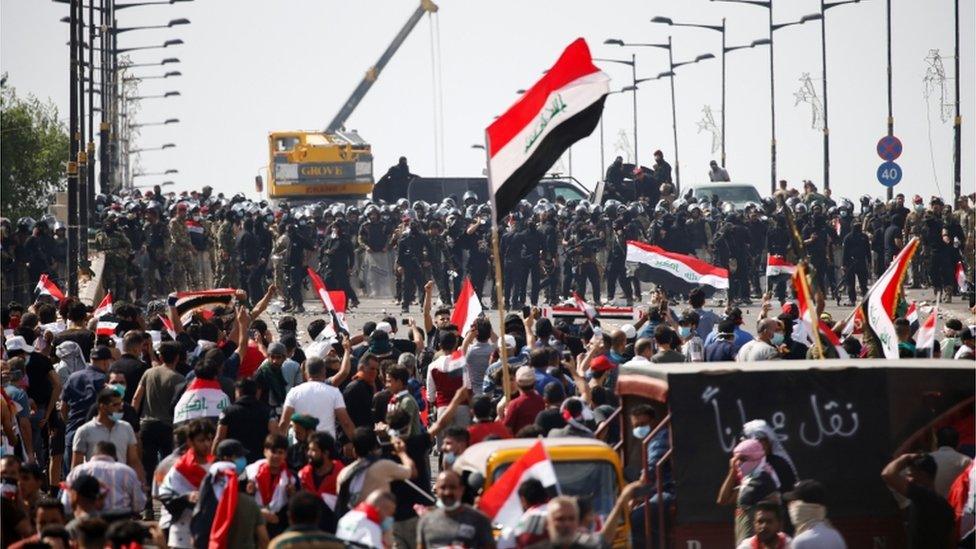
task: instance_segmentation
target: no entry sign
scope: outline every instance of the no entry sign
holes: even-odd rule
[[[893,135],[888,135],[881,138],[877,144],[877,152],[880,158],[890,162],[899,158],[902,152],[902,144],[900,140]]]

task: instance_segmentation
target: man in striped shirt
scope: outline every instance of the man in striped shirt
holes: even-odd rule
[[[84,475],[92,476],[97,479],[101,485],[105,498],[103,512],[109,513],[113,512],[138,514],[144,509],[146,501],[143,485],[134,469],[126,464],[116,461],[116,449],[115,444],[109,441],[100,441],[95,444],[94,454],[91,459],[73,468],[67,477],[66,482],[70,486],[77,477]],[[63,491],[63,498],[67,498],[67,491]]]

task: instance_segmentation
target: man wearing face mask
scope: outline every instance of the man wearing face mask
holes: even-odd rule
[[[756,503],[766,500],[777,501],[779,497],[778,483],[773,477],[773,468],[765,461],[765,450],[761,443],[754,439],[748,439],[738,444],[733,450],[733,454],[730,460],[728,473],[719,491],[716,501],[719,505],[735,505],[735,544],[741,543],[745,538],[754,535],[754,516]],[[799,487],[799,482],[795,487]]]
[[[445,470],[438,475],[434,488],[437,499],[436,508],[429,511],[420,518],[417,529],[416,548],[423,549],[450,546],[458,546],[494,549],[496,545],[492,533],[491,524],[487,517],[475,509],[461,502],[463,489],[460,476],[452,470]]]
[[[75,434],[73,441],[71,466],[75,467],[94,456],[96,444],[101,441],[112,442],[116,449],[115,459],[120,463],[125,463],[135,470],[141,482],[145,484],[145,477],[140,458],[135,434],[131,425],[122,419],[122,395],[113,387],[104,387],[99,391],[97,399],[98,414],[95,418],[81,426]]]
[[[238,440],[226,439],[217,446],[216,460],[211,466],[201,485],[199,499],[193,511],[190,527],[193,539],[193,548],[206,549],[211,546],[239,548],[259,547],[264,549],[270,541],[264,517],[259,506],[252,496],[246,492],[246,484],[237,481],[244,477],[246,462],[246,451]]]
[[[783,498],[787,503],[790,519],[795,528],[796,535],[792,541],[793,549],[815,548],[846,549],[846,544],[840,533],[830,525],[826,517],[826,491],[820,482],[813,480],[804,480],[797,483],[793,490],[784,494]]]
[[[776,360],[781,358],[781,347],[784,343],[785,337],[783,325],[778,319],[764,319],[759,324],[757,338],[743,345],[736,356],[736,362],[746,362],[770,360]]]
[[[347,513],[339,520],[336,532],[336,536],[344,540],[359,543],[369,547],[392,547],[392,530],[394,522],[393,515],[396,509],[396,499],[391,493],[380,490],[374,490],[365,500]]]

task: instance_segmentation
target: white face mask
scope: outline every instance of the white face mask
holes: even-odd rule
[[[437,507],[443,509],[447,511],[453,511],[459,508],[461,504],[460,499],[456,500],[450,505],[445,504],[440,498],[438,498],[436,504]]]

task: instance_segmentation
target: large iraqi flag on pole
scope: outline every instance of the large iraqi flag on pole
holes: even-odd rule
[[[688,291],[698,285],[710,286],[717,289],[729,289],[728,270],[714,266],[694,257],[665,250],[657,246],[631,240],[627,242],[627,254],[626,261],[640,263],[651,267],[653,279],[652,281],[669,289],[676,289],[680,291]]]
[[[919,246],[919,240],[916,236],[902,249],[882,276],[873,285],[866,300],[866,319],[867,323],[876,335],[887,359],[899,359],[898,340],[893,323],[895,313],[902,290],[902,282],[913,256]]]
[[[589,49],[584,39],[578,38],[567,47],[554,65],[513,105],[486,129],[489,185],[493,196],[496,219],[501,219],[531,189],[562,154],[575,142],[589,135],[599,122],[609,87],[610,78],[593,64]]]

